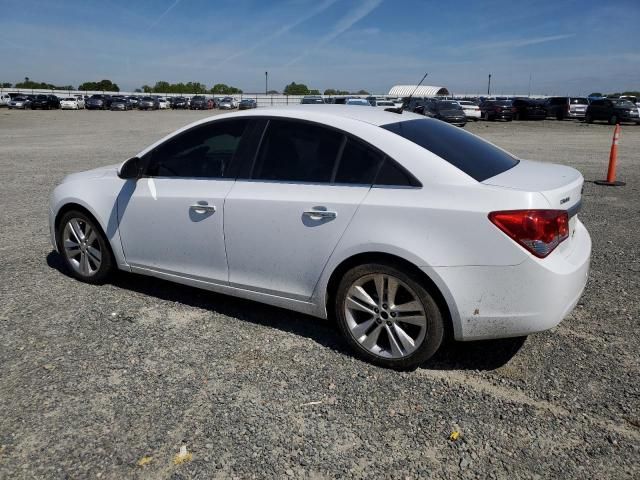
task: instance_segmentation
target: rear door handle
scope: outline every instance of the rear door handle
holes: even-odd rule
[[[195,212],[200,214],[207,213],[215,213],[216,209],[216,207],[212,205],[211,206],[206,204],[195,204],[188,207]]]
[[[313,220],[330,219],[335,219],[337,216],[337,212],[333,211],[321,210],[307,210],[303,212],[303,215]]]

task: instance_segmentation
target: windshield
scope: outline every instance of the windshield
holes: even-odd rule
[[[506,152],[470,133],[441,121],[426,118],[405,121],[381,126],[387,130],[393,132],[433,153],[459,169],[479,182],[483,181],[510,169],[517,164],[518,160]]]
[[[635,108],[636,106],[635,104],[628,100],[624,99],[614,100],[615,105],[618,106],[624,107]]]
[[[76,101],[76,99],[74,98],[64,98],[63,101]]]

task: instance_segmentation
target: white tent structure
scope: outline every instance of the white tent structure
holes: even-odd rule
[[[396,97],[407,97],[413,93],[413,96],[419,98],[439,96],[449,96],[450,94],[447,88],[438,86],[425,86],[425,85],[417,87],[416,85],[396,85],[391,88],[388,95]]]

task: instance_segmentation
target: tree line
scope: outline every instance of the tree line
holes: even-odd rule
[[[208,93],[213,94],[240,94],[244,92],[241,89],[221,83],[216,84],[209,88],[206,85],[199,82],[189,82],[185,83],[181,82],[177,83],[171,83],[164,81],[158,81],[153,86],[145,85],[135,91],[147,93],[165,93],[188,94],[204,94]]]
[[[295,82],[293,82],[287,85],[286,85],[283,91],[284,95],[320,95],[320,91],[317,89],[310,89],[307,85],[303,84],[298,84]],[[332,96],[339,95],[371,95],[368,91],[364,90],[360,90],[356,92],[351,92],[344,90],[334,89],[330,88],[325,90],[324,91],[324,95]],[[279,93],[277,92],[273,91],[273,93]]]

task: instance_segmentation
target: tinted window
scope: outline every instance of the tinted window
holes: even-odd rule
[[[206,178],[224,178],[227,172],[248,122],[247,120],[234,120],[230,121],[217,122],[196,127],[162,144],[151,152],[147,174],[151,176]]]
[[[465,131],[441,121],[426,119],[416,119],[382,126],[382,127],[407,139],[433,153],[450,163],[478,181],[483,181],[507,170],[516,165],[519,161],[507,153],[483,140]]]
[[[335,183],[372,184],[383,157],[381,153],[353,139],[348,139],[339,162],[335,178]]]
[[[253,170],[252,179],[275,180],[299,182],[330,182],[338,153],[342,145],[344,137],[342,133],[320,126],[302,122],[283,120],[271,120],[264,135],[261,148]]]
[[[415,178],[406,172],[406,170],[401,167],[394,161],[388,157],[386,157],[382,166],[379,171],[374,183],[374,185],[385,186],[407,186],[420,187],[421,185]]]

